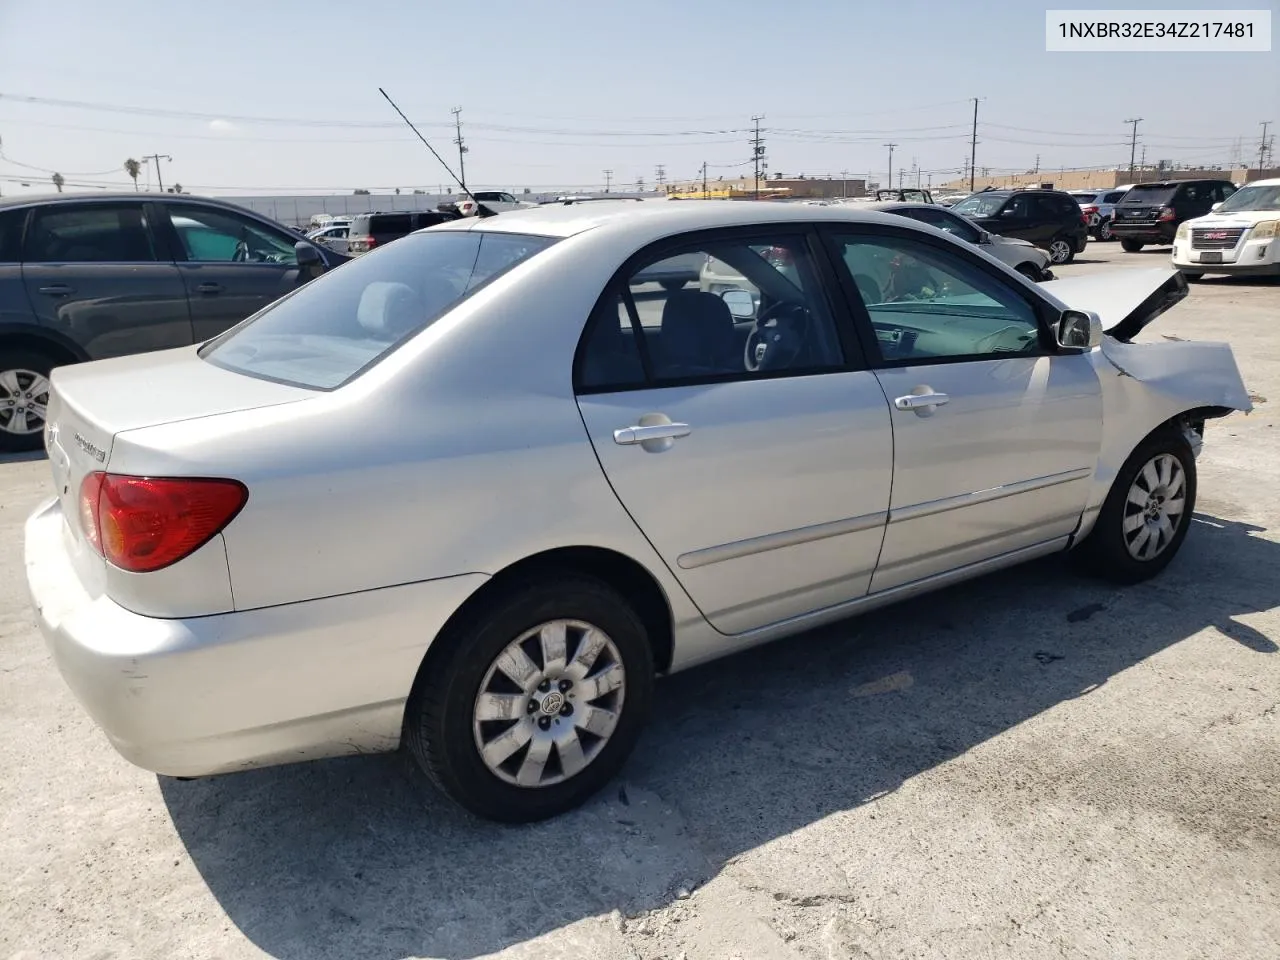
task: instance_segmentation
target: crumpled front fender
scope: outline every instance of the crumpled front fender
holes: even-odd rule
[[[1078,541],[1088,532],[1119,470],[1134,448],[1157,427],[1183,414],[1196,410],[1198,418],[1225,416],[1233,411],[1249,412],[1254,408],[1228,343],[1209,342],[1124,343],[1104,335],[1100,348],[1092,352],[1101,387],[1103,406],[1103,428],[1099,463]]]

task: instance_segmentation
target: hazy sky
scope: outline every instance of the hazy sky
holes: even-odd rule
[[[670,179],[691,179],[706,160],[712,178],[748,172],[750,117],[760,114],[772,172],[884,177],[888,142],[895,141],[894,168],[918,165],[938,182],[956,175],[967,154],[973,97],[980,97],[978,163],[993,170],[1068,167],[1128,162],[1128,118],[1140,116],[1139,145],[1149,160],[1225,162],[1238,139],[1255,162],[1261,120],[1280,133],[1280,54],[1073,54],[1044,52],[1044,10],[1099,7],[1097,3],[1019,0],[900,0],[896,3],[825,0],[611,3],[480,0],[455,4],[378,0],[278,0],[115,4],[80,0],[0,0],[0,192],[49,189],[49,171],[58,170],[70,184],[128,184],[123,159],[164,153],[163,178],[200,192],[437,188],[447,178],[376,91],[383,85],[451,162],[456,163],[450,108],[461,106],[471,187],[594,187],[610,168],[615,187],[651,182],[660,163]],[[1268,0],[1198,1],[1198,9],[1268,8]],[[1120,0],[1108,7],[1163,9],[1174,1]]]

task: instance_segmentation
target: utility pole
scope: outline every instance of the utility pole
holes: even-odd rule
[[[901,190],[904,185],[906,170],[904,167],[900,167],[899,169],[898,186]],[[892,183],[889,184],[892,186]]]
[[[913,157],[913,162],[912,166],[915,176],[915,188],[918,190],[921,186],[921,170],[918,164],[918,158]]]
[[[451,110],[455,120],[455,127],[456,137],[453,142],[457,145],[458,149],[459,165],[459,181],[464,191],[466,191],[465,169],[464,156],[467,151],[462,134],[460,115],[461,113],[461,107],[456,107]]]
[[[1144,173],[1146,165],[1145,156],[1146,158],[1146,145],[1145,145],[1141,154],[1138,177],[1140,182],[1144,177]]]
[[[972,192],[974,189],[974,178],[976,158],[976,143],[978,108],[979,98],[974,97],[972,101],[974,105],[971,139],[971,150],[969,163],[970,181],[969,187]]]
[[[611,189],[611,183],[613,171],[612,169],[606,169],[603,171],[605,178],[605,192],[609,193]]]
[[[703,198],[708,200],[707,170],[708,162],[704,161],[701,168]]]
[[[848,196],[848,170],[841,170],[842,182],[842,196],[847,199]]]
[[[172,157],[168,155],[151,154],[153,155],[143,155],[143,163],[153,160],[155,161],[155,167],[159,190],[162,194],[164,191],[160,168],[160,160],[163,159],[172,162]]]
[[[1144,118],[1125,119],[1124,123],[1132,125],[1131,142],[1131,153],[1129,167],[1130,180],[1132,180],[1135,168],[1136,146],[1136,138],[1138,125]]]
[[[657,164],[655,172],[655,181],[658,192],[665,192],[664,189],[666,182],[665,166],[662,164]]]
[[[1271,121],[1261,122],[1262,132],[1259,150],[1259,177],[1261,180],[1265,166],[1265,161],[1267,149],[1267,129]]]
[[[762,164],[766,170],[764,140],[761,135],[760,126],[760,121],[764,119],[763,115],[758,115],[751,118],[754,128],[753,136],[750,142],[752,146],[752,155],[754,167],[754,187],[753,198],[758,200],[760,196],[760,179]]]
[[[1036,153],[1034,172],[1038,176],[1040,169],[1040,163],[1041,155]]]
[[[882,144],[889,149],[888,168],[888,178],[886,183],[886,187],[891,189],[893,185],[893,170],[892,161],[894,148],[899,144],[893,143]]]

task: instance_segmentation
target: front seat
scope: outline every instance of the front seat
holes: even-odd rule
[[[659,373],[667,377],[691,377],[743,372],[744,368],[742,351],[732,314],[722,299],[714,294],[681,289],[669,295],[664,306],[660,330],[661,360]]]

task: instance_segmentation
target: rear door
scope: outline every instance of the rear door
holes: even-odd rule
[[[25,234],[22,273],[28,298],[40,323],[81,347],[93,359],[182,346],[192,343],[192,325],[182,278],[170,258],[161,233],[156,230],[157,205],[140,201],[54,203],[35,209]]]
[[[217,207],[183,203],[166,203],[161,206],[189,306],[196,343],[212,338],[297,287],[300,278],[294,243],[301,238],[273,228],[259,220]]]
[[[1100,449],[1102,417],[1100,385],[1089,356],[1057,354],[1034,297],[978,257],[937,240],[876,227],[831,229],[832,254],[846,275],[877,376],[891,405],[895,464],[888,526],[871,590],[879,592],[991,558],[1065,538],[1080,522]]]
[[[1024,194],[1016,194],[1008,199],[997,215],[992,231],[1001,235],[1036,242],[1039,238],[1036,224],[1033,219],[1033,210],[1030,197]]]
[[[28,212],[25,208],[0,211],[0,329],[7,330],[32,324],[35,318],[23,284],[21,262],[21,247],[23,230]]]
[[[618,498],[714,627],[732,635],[860,597],[866,593],[881,545],[891,482],[892,444],[888,406],[874,375],[866,370],[832,300],[809,234],[789,226],[762,231],[717,231],[633,260],[610,287],[587,326],[575,376],[579,408],[600,462]],[[739,289],[670,289],[642,277],[664,259],[695,253],[716,264],[721,280],[746,279]]]

